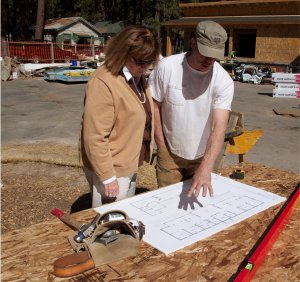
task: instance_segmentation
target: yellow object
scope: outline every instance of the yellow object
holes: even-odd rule
[[[256,143],[261,136],[262,136],[263,132],[262,130],[254,130],[252,131],[244,131],[240,136],[234,137],[233,138],[233,144],[228,144],[226,148],[225,154],[246,154]]]
[[[232,173],[231,178],[236,179],[244,179],[245,175],[245,171],[241,169],[237,169]]]
[[[96,71],[94,70],[79,70],[77,71],[71,71],[64,73],[64,75],[73,77],[86,76],[90,76]]]

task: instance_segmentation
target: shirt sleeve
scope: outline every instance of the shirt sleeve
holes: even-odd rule
[[[153,99],[159,102],[162,102],[164,99],[165,91],[163,87],[163,81],[161,76],[162,70],[162,69],[160,62],[153,70],[150,75],[148,79],[148,82],[150,90],[151,95]]]
[[[111,154],[109,147],[109,136],[112,129],[115,117],[115,112],[113,100],[110,90],[104,82],[95,77],[91,79],[87,87],[85,101],[83,125],[83,138],[85,151],[95,173],[101,181],[106,180],[116,175]]]
[[[106,180],[103,180],[102,182],[103,184],[107,184],[111,183],[117,179],[117,178],[118,177],[114,176]]]
[[[216,80],[216,82],[214,88],[215,94],[212,108],[215,109],[222,109],[231,110],[231,104],[233,99],[234,91],[234,83],[228,73],[224,70],[224,72],[219,75]]]

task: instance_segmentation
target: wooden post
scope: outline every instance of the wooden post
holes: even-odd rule
[[[51,60],[53,64],[54,62],[54,58],[55,60],[54,55],[54,49],[53,42],[51,42],[50,48],[51,52],[50,50],[51,54]]]
[[[244,162],[244,154],[239,154],[238,156],[239,160],[239,164],[240,163]]]
[[[229,41],[228,51],[231,52],[232,51],[236,51],[234,50],[233,49],[233,28],[230,28]]]
[[[8,36],[6,39],[7,52],[7,56],[10,57],[10,52],[9,45]]]
[[[166,56],[168,56],[172,54],[172,50],[171,37],[171,28],[167,28],[166,44]]]

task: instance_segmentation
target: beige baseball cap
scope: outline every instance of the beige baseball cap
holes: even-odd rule
[[[223,60],[224,58],[225,43],[227,39],[227,34],[225,30],[222,26],[217,23],[213,21],[202,21],[198,23],[196,30],[196,34],[197,46],[200,53],[204,56],[214,58],[219,60]]]

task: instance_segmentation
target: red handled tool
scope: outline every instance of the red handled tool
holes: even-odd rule
[[[82,223],[79,222],[73,219],[68,215],[64,213],[64,212],[57,208],[53,208],[51,211],[51,215],[52,214],[58,218],[67,225],[74,230],[79,230],[82,224]]]
[[[263,262],[267,254],[285,226],[289,218],[299,203],[300,184],[299,182],[297,186],[284,205],[277,214],[272,222],[261,237],[253,248],[249,253],[244,261],[241,265],[241,267],[235,275],[228,281],[239,282],[247,282],[251,280],[260,266]]]

